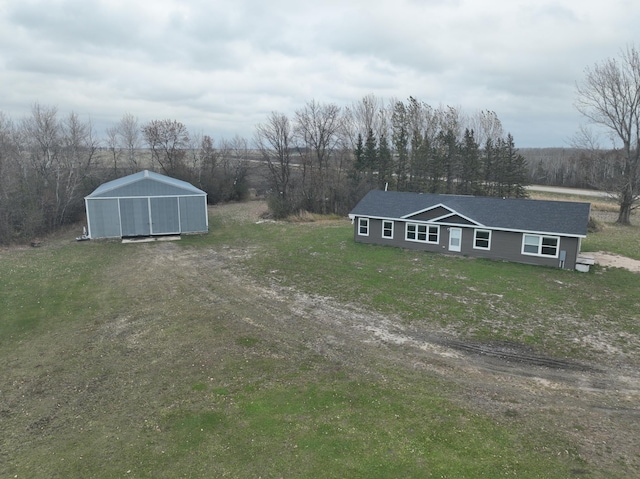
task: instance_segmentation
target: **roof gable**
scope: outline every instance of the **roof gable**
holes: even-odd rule
[[[416,220],[445,223],[453,223],[475,225],[490,229],[541,233],[570,236],[586,236],[590,210],[590,203],[483,197],[396,192],[372,190],[362,199],[350,213],[350,217],[361,216],[402,219],[412,218]],[[436,210],[442,212],[446,210],[451,214],[422,220],[421,213]]]
[[[86,197],[89,198],[137,197],[151,196],[174,196],[197,195],[205,195],[206,193],[187,182],[146,170],[140,172],[113,180],[103,184]]]
[[[434,221],[439,223],[464,225],[471,226],[484,226],[469,219],[465,218],[460,215],[456,214],[452,214],[447,216],[435,219]]]
[[[451,223],[460,224],[482,226],[478,223],[468,218],[443,204],[437,204],[437,205],[412,213],[402,216],[402,219],[410,219],[418,221],[426,221],[442,223]]]

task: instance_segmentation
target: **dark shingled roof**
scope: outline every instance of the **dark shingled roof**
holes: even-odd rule
[[[586,236],[590,212],[590,203],[555,201],[452,195],[429,194],[372,190],[360,201],[350,213],[350,217],[358,216],[394,219],[405,218],[440,204],[453,211],[487,228],[493,229],[535,232],[574,236]]]

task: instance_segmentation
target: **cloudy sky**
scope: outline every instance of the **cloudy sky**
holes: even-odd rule
[[[251,139],[255,127],[273,111],[291,114],[311,100],[347,107],[370,93],[386,101],[412,96],[433,106],[453,105],[470,114],[480,110],[494,110],[519,147],[568,146],[582,121],[574,106],[576,83],[583,78],[585,68],[617,55],[628,45],[639,45],[640,2],[634,0],[239,0],[0,0],[0,110],[16,121],[29,114],[33,103],[57,107],[62,115],[72,111],[92,121],[99,134],[129,112],[143,122],[155,119],[177,119],[193,131],[224,139],[237,135]]]

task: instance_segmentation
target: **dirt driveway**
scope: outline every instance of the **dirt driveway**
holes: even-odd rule
[[[640,272],[640,261],[626,257],[605,252],[599,251],[601,252],[586,253],[582,256],[590,257],[594,259],[596,263],[604,267],[608,267],[623,268],[633,272]]]
[[[494,418],[498,424],[516,420],[521,428],[552,428],[573,439],[579,446],[580,455],[590,463],[604,467],[622,462],[640,474],[640,374],[635,366],[620,361],[613,346],[594,334],[589,341],[602,341],[602,349],[612,348],[611,359],[597,364],[581,363],[563,358],[548,357],[515,343],[466,343],[447,331],[403,326],[399,319],[370,312],[358,305],[344,304],[327,297],[309,295],[291,288],[283,288],[276,284],[266,287],[247,276],[237,264],[237,258],[253,254],[249,251],[232,249],[188,252],[171,243],[161,246],[164,254],[156,257],[157,264],[174,270],[198,272],[192,279],[197,286],[201,274],[218,275],[218,289],[205,292],[212,304],[221,299],[237,303],[239,312],[248,297],[260,311],[249,310],[239,316],[246,327],[282,343],[282,352],[296,343],[332,360],[369,371],[379,365],[427,373],[456,384],[456,390],[465,394],[450,398],[462,406],[474,408]],[[588,471],[575,471],[579,475]]]

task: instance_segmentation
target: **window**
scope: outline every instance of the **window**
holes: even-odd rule
[[[369,219],[367,218],[359,218],[358,221],[358,235],[363,236],[368,236],[369,234]]]
[[[491,230],[475,230],[474,235],[474,249],[482,249],[489,250],[491,243]]]
[[[559,237],[524,234],[523,239],[522,254],[531,255],[551,257],[558,257]]]
[[[406,226],[406,235],[405,239],[408,241],[412,241],[430,243],[439,243],[439,226],[427,225],[423,224],[407,223]]]
[[[393,237],[394,223],[393,221],[383,221],[382,224],[382,237],[384,238],[388,238],[392,239]]]

